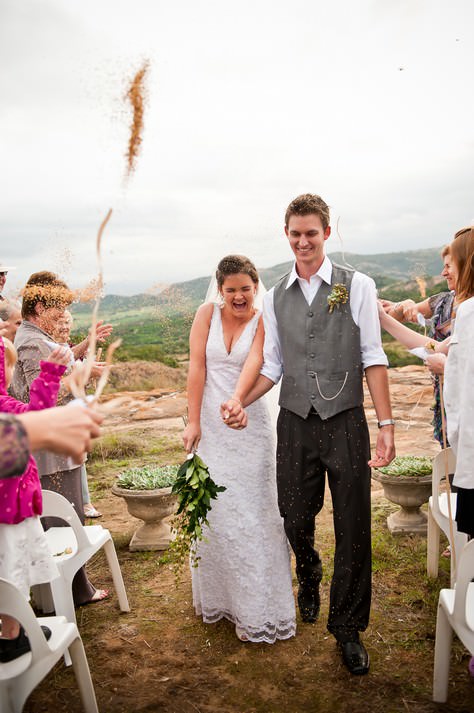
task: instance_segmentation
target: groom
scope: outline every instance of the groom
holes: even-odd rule
[[[296,557],[296,571],[299,584],[298,603],[302,620],[314,623],[319,613],[322,564],[314,545],[315,517],[323,507],[326,473],[332,498],[335,541],[334,572],[331,585],[328,629],[335,636],[345,664],[352,674],[366,674],[369,669],[369,656],[358,635],[368,626],[371,597],[371,553],[370,466],[382,467],[394,458],[394,422],[392,418],[387,375],[387,360],[382,348],[374,281],[366,275],[331,263],[324,250],[331,231],[328,205],[318,195],[304,194],[293,200],[286,211],[285,232],[296,259],[292,269],[264,297],[265,336],[264,364],[258,379],[244,401],[244,407],[260,397],[282,378],[278,424],[277,469],[278,501],[286,533]],[[369,437],[363,406],[363,378],[364,372],[375,408],[379,427],[375,456],[371,461]],[[228,425],[239,428],[245,426],[247,414],[232,398],[223,408]]]

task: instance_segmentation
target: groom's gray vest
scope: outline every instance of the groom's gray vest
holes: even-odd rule
[[[331,313],[327,300],[334,285],[340,283],[345,285],[350,296],[351,284],[354,271],[334,264],[332,268],[331,286],[323,281],[311,305],[307,303],[297,280],[287,289],[288,275],[284,276],[274,287],[274,306],[281,346],[283,366],[283,375],[279,402],[280,406],[306,419],[312,406],[323,421],[347,409],[362,405],[363,397],[360,332],[351,315],[350,299],[344,304],[338,304]]]

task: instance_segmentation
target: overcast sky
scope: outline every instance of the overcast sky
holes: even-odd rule
[[[162,284],[209,274],[222,256],[230,252],[245,253],[264,268],[292,257],[283,234],[283,216],[288,202],[301,192],[319,192],[332,207],[333,227],[337,220],[346,251],[368,253],[440,246],[460,227],[474,219],[474,42],[474,2],[467,0],[247,0],[17,0],[0,0],[0,111],[1,161],[0,261],[18,268],[7,280],[11,288],[24,283],[31,272],[41,269],[57,270],[74,286],[81,286],[96,274],[95,245],[96,230],[110,206],[114,212],[103,239],[104,274],[107,292],[131,294]],[[143,143],[136,170],[126,187],[123,180],[131,114],[123,98],[127,83],[146,58],[150,63]],[[341,249],[334,229],[328,251]]]

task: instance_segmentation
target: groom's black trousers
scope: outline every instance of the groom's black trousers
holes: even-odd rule
[[[322,575],[322,566],[319,554],[314,548],[315,518],[323,506],[326,472],[332,497],[335,540],[334,571],[331,585],[328,629],[339,639],[366,629],[369,619],[371,596],[371,546],[370,469],[367,463],[370,458],[369,434],[363,407],[357,407],[342,412],[324,421],[313,411],[305,420],[282,407],[278,419],[277,476],[279,509],[284,521],[285,531],[296,557],[296,570],[299,583],[312,588],[318,585]]]

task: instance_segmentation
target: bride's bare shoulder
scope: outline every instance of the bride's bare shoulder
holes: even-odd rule
[[[205,323],[209,324],[211,320],[214,308],[214,303],[202,303],[198,308],[195,315],[194,322],[199,324]]]

